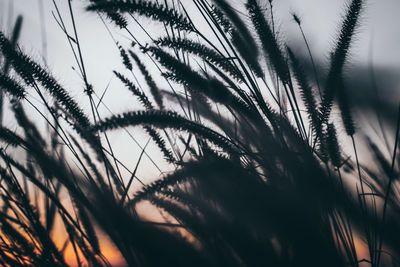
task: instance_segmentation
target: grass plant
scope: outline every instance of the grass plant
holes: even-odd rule
[[[9,113],[15,117],[17,130],[0,125],[0,197],[0,266],[111,266],[110,260],[102,253],[102,239],[99,234],[107,236],[123,258],[123,265],[132,266],[366,266],[399,266],[400,257],[400,196],[398,178],[398,147],[400,111],[393,120],[385,122],[387,134],[394,140],[378,140],[369,136],[358,122],[351,99],[353,87],[347,84],[345,67],[366,0],[349,0],[330,55],[326,78],[315,63],[300,18],[292,14],[305,41],[311,66],[283,41],[274,22],[273,1],[245,0],[239,11],[226,0],[157,1],[145,0],[87,0],[87,12],[106,20],[106,27],[114,24],[132,39],[134,46],[124,47],[115,41],[125,72],[113,71],[127,95],[136,97],[142,108],[133,107],[127,112],[104,118],[94,100],[96,93],[87,76],[71,0],[67,0],[73,28],[68,32],[55,0],[56,17],[72,49],[90,106],[88,113],[44,65],[34,60],[16,44],[21,21],[17,21],[13,36],[0,33],[0,90],[9,100]],[[149,157],[144,146],[134,170],[128,169],[115,154],[109,133],[133,128],[147,134],[153,145],[159,149],[160,158],[152,160],[156,169],[159,161],[167,161],[174,170],[146,184],[136,176],[141,157]],[[140,212],[139,205],[145,205],[165,216],[162,221],[149,221]],[[25,111],[34,108],[48,125],[48,133],[44,133]],[[152,29],[143,27],[138,17],[153,21],[165,29],[162,36],[154,36]],[[147,43],[139,41],[129,27],[136,22],[151,37]],[[368,147],[374,161],[365,163],[357,155]],[[39,99],[51,116],[44,115],[32,101],[33,96]],[[61,247],[55,240],[58,225],[65,239]],[[207,30],[195,24],[192,13],[199,14]],[[66,248],[72,249],[75,260],[71,263],[65,260]],[[392,145],[392,155],[380,149],[382,141]],[[351,144],[352,149],[344,149],[345,144]],[[361,252],[364,245],[369,253]],[[331,113],[338,109],[340,116]]]

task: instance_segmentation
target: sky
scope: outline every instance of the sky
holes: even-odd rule
[[[83,81],[74,69],[76,65],[66,38],[54,18],[55,8],[52,0],[0,0],[0,28],[6,32],[14,22],[16,15],[22,15],[24,19],[22,32],[19,43],[23,50],[37,60],[46,59],[46,64],[53,74],[82,106],[88,107],[88,100],[83,91]],[[382,77],[378,77],[378,84],[392,88],[384,93],[391,94],[399,88],[400,78],[400,31],[398,13],[400,9],[400,0],[367,0],[362,14],[361,25],[357,30],[356,38],[351,50],[348,67],[351,75],[361,75],[351,70],[367,69],[369,62],[373,63],[374,68],[387,70]],[[96,14],[84,11],[87,1],[81,0],[73,0],[72,4],[88,78],[98,96],[101,96],[107,86],[110,86],[103,98],[105,104],[114,114],[131,110],[137,110],[141,108],[133,97],[127,95],[127,90],[114,78],[112,70],[124,71],[123,66],[114,42],[103,23]],[[308,38],[312,52],[316,61],[326,66],[329,53],[334,45],[339,24],[343,16],[348,0],[275,0],[273,3],[274,17],[280,38],[288,43],[295,52],[305,55],[306,49],[299,31],[291,16],[291,12],[295,12],[301,18],[303,28]],[[134,166],[141,148],[133,142],[131,146],[126,145],[126,133],[119,131],[111,135],[116,150],[125,158],[127,166]],[[67,0],[54,0],[67,27],[72,33],[72,28]],[[126,33],[108,24],[114,38],[125,47],[129,47],[131,40]],[[194,11],[191,1],[182,1],[192,16],[197,27],[204,32],[209,31],[206,25]],[[159,23],[140,17],[138,19],[156,37],[163,33]],[[134,36],[141,40],[147,39],[144,33],[133,20],[129,26]],[[150,178],[159,175],[147,158],[144,162],[145,170],[144,175]],[[135,130],[135,137],[143,146],[148,139]],[[232,5],[240,11],[244,0],[231,0]],[[105,117],[112,114],[101,104],[100,109]],[[367,73],[361,73],[362,77],[367,77]],[[151,71],[151,64],[147,64]],[[264,0],[259,3],[268,3]]]
[[[7,29],[9,24],[14,21],[16,14],[24,15],[24,23],[20,43],[24,50],[35,57],[40,58],[45,54],[49,68],[77,97],[81,98],[81,82],[75,71],[71,67],[75,65],[72,54],[65,37],[52,14],[55,10],[52,0],[0,0],[0,25],[1,29]],[[330,49],[333,45],[337,36],[338,23],[344,13],[347,0],[275,0],[274,4],[275,20],[281,37],[290,45],[296,47],[304,53],[305,48],[302,42],[300,32],[292,20],[290,13],[295,11],[302,19],[303,27],[308,37],[311,48],[317,61],[326,63]],[[398,13],[400,9],[400,0],[367,0],[356,40],[353,46],[350,60],[352,65],[367,65],[371,57],[374,66],[391,68],[400,74],[400,51],[398,47],[400,40],[400,31]],[[83,11],[87,1],[76,0],[72,3],[85,62],[89,79],[95,86],[97,91],[101,92],[107,85],[112,77],[111,70],[121,67],[118,51],[103,24],[96,14]],[[126,91],[114,89],[114,96],[109,96],[104,99],[109,100],[108,104],[113,110],[118,111],[129,108],[129,103],[123,104],[118,100],[121,93]],[[68,11],[67,0],[55,0],[68,28],[72,29]],[[123,45],[130,44],[126,34],[110,26],[114,36]],[[151,27],[156,28],[160,25],[139,17],[140,21]],[[132,25],[134,35],[142,38],[143,32]],[[243,0],[233,0],[231,4],[239,9]],[[204,22],[197,21],[199,28],[207,30]],[[192,7],[189,1],[183,1],[190,13]],[[43,6],[43,11],[38,7]]]
[[[88,102],[83,90],[83,82],[75,70],[76,65],[66,38],[53,16],[55,8],[52,0],[0,0],[0,29],[8,34],[17,15],[22,15],[24,20],[19,44],[26,53],[46,64],[56,78],[64,85],[80,105],[87,107]],[[72,5],[89,82],[93,84],[96,94],[100,96],[109,85],[103,101],[114,114],[126,111],[142,109],[138,103],[114,77],[111,71],[124,69],[114,42],[103,23],[96,14],[85,12],[86,1],[74,0]],[[277,28],[281,37],[297,52],[302,53],[306,51],[299,31],[290,14],[294,12],[299,15],[316,61],[322,64],[327,63],[330,50],[334,45],[337,34],[338,25],[344,13],[347,0],[274,0],[274,9]],[[368,0],[362,16],[361,25],[358,29],[356,40],[351,51],[349,68],[367,68],[370,61],[375,68],[391,70],[392,77],[400,77],[400,24],[399,18],[400,0]],[[128,167],[134,168],[140,153],[140,148],[134,141],[127,142],[128,138],[125,132],[119,131],[110,135],[114,150]],[[145,180],[152,180],[158,178],[160,174],[147,157],[143,160],[138,175]],[[72,30],[67,0],[55,0],[68,29]],[[131,41],[125,33],[109,25],[112,35],[123,47],[128,47]],[[139,17],[140,22],[157,35],[159,24]],[[143,32],[133,21],[130,26],[133,34],[141,40],[146,39]],[[147,141],[147,137],[140,131],[132,131],[134,137],[142,147]],[[195,16],[194,20],[201,31],[207,32],[206,25]],[[160,155],[155,149],[147,149],[150,157],[156,158]],[[190,14],[194,11],[188,0],[183,1]],[[14,123],[11,118],[5,118],[6,125],[12,128]],[[231,4],[240,10],[242,1],[236,0]],[[167,163],[160,163],[161,170],[168,170]],[[110,116],[110,112],[101,106],[104,116]],[[400,78],[392,80],[393,85],[400,84]],[[385,83],[384,78],[378,77],[378,82]],[[394,97],[398,102],[398,94]],[[394,90],[400,88],[393,86]]]
[[[65,35],[55,20],[56,10],[53,0],[0,0],[0,28],[8,35],[17,15],[22,15],[24,19],[19,44],[23,51],[48,67],[51,72],[70,93],[79,104],[89,112],[88,99],[84,92],[84,84],[76,70],[77,66]],[[88,79],[94,87],[96,95],[100,97],[108,87],[102,101],[107,107],[100,104],[99,109],[102,115],[106,117],[117,113],[143,109],[136,100],[113,75],[112,70],[125,71],[113,38],[121,45],[129,48],[132,40],[125,32],[118,29],[106,21],[107,29],[97,14],[85,11],[86,0],[75,0],[71,2]],[[377,81],[386,96],[397,102],[399,94],[393,95],[400,87],[400,31],[398,13],[400,9],[400,0],[366,0],[355,41],[352,46],[348,65],[348,75],[363,79],[368,79],[368,64],[372,63],[375,69],[381,70],[382,75],[377,77]],[[306,55],[306,49],[299,30],[290,13],[295,12],[300,18],[312,52],[318,64],[327,65],[329,53],[334,45],[339,25],[349,1],[345,0],[274,0],[273,4],[274,18],[279,37],[283,40],[297,53]],[[148,136],[136,129],[128,129],[135,140],[130,139],[125,131],[113,131],[109,136],[115,152],[127,167],[134,169],[142,148],[148,142]],[[145,181],[153,180],[162,175],[160,171],[167,171],[171,168],[166,162],[157,160],[157,169],[149,158],[160,158],[160,154],[151,142],[146,151],[149,155],[144,157],[139,166],[138,176]],[[209,30],[189,0],[184,0],[184,5],[197,27],[206,34]],[[72,27],[68,5],[68,0],[54,0],[68,30],[72,33]],[[163,30],[160,24],[141,17],[136,18],[155,37],[162,36]],[[148,39],[142,29],[131,19],[129,28],[134,36],[145,43]],[[243,7],[244,0],[231,0],[232,6],[240,11]],[[9,128],[17,127],[11,116],[6,116],[5,123]],[[151,71],[154,66],[145,58],[146,65]],[[39,120],[39,116],[32,111],[31,115]],[[259,3],[266,3],[269,1],[263,0]],[[139,81],[144,80],[138,77]]]
[[[281,31],[286,33],[284,38],[297,40],[301,37],[291,20],[290,12],[295,12],[300,15],[306,32],[310,38],[310,42],[318,55],[323,56],[327,53],[327,48],[331,47],[336,35],[337,24],[344,12],[347,0],[274,0],[275,18]],[[374,63],[400,67],[400,52],[396,48],[396,44],[400,43],[400,29],[396,26],[399,22],[398,15],[400,4],[398,0],[367,0],[363,13],[362,22],[358,35],[359,43],[356,47],[364,57],[372,41],[374,54]],[[0,0],[1,24],[7,28],[10,10],[10,4],[14,6],[11,12],[13,16],[20,14],[24,15],[25,22],[21,42],[23,46],[41,53],[41,21],[46,25],[48,48],[48,60],[52,63],[59,59],[64,61],[68,53],[60,56],[60,48],[65,50],[65,38],[56,24],[51,12],[55,10],[52,0]],[[83,11],[87,1],[75,0],[72,4],[78,23],[79,30],[82,40],[93,53],[88,51],[88,59],[93,54],[98,54],[110,44],[110,40],[103,40],[104,27],[96,15]],[[67,0],[55,0],[62,15],[68,19]],[[236,0],[230,2],[239,8],[243,1]],[[190,1],[184,1],[185,6],[191,7]],[[41,15],[39,9],[41,2],[44,9]]]

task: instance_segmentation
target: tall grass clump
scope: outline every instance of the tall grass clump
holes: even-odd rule
[[[81,89],[89,99],[90,110],[83,108],[45,66],[24,53],[12,37],[0,32],[0,54],[4,67],[0,73],[0,90],[9,98],[7,114],[15,116],[16,128],[0,125],[0,176],[0,265],[5,266],[108,266],[112,264],[104,252],[104,242],[111,242],[125,266],[366,266],[398,266],[399,256],[400,208],[397,153],[400,116],[387,123],[394,132],[392,154],[388,155],[379,145],[382,141],[368,136],[353,111],[352,90],[358,90],[357,85],[349,86],[345,67],[366,0],[349,0],[330,56],[326,78],[315,63],[299,17],[293,14],[311,58],[312,67],[283,41],[274,19],[273,1],[245,0],[239,8],[226,0],[159,1],[141,0],[87,0],[87,12],[114,23],[135,45],[126,48],[114,41],[124,70],[114,70],[114,76],[127,95],[135,97],[141,107],[106,117],[101,114],[93,99],[96,93],[86,75],[71,1],[68,7],[74,27],[72,33],[59,23],[71,44],[85,87]],[[132,130],[148,135],[148,143],[142,147],[135,167],[130,170],[115,153],[109,135],[116,131],[125,131],[129,136],[124,142],[137,142]],[[138,178],[138,168],[144,156],[163,174],[151,182]],[[48,125],[47,134],[28,115],[27,109],[36,111]],[[143,25],[142,19],[150,20],[164,30],[156,37],[152,29]],[[152,158],[145,149],[149,143],[159,150],[161,158]],[[150,38],[143,40],[130,28],[137,25]],[[142,207],[157,213],[162,220],[148,219]],[[366,163],[359,156],[368,147],[372,160]],[[39,99],[49,116],[36,107],[32,99]],[[163,172],[158,164],[166,161],[171,171]],[[199,17],[208,28],[196,26]],[[73,259],[66,259],[67,251],[72,251]],[[63,236],[62,245],[54,236]]]

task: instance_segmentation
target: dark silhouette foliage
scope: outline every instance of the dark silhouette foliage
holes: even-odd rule
[[[320,88],[316,66],[312,58],[310,66],[280,39],[274,20],[271,0],[265,11],[262,1],[247,0],[240,12],[225,0],[192,0],[194,6],[210,28],[211,37],[199,31],[181,1],[120,0],[116,1],[87,0],[87,11],[106,17],[130,35],[128,18],[139,15],[164,26],[166,36],[151,38],[148,44],[127,49],[115,42],[125,71],[113,71],[121,87],[126,87],[142,106],[120,114],[102,117],[93,99],[94,92],[82,71],[85,87],[84,91],[90,102],[90,112],[85,111],[47,69],[24,53],[4,33],[0,33],[0,57],[5,59],[11,71],[0,71],[0,88],[9,98],[17,129],[0,126],[0,266],[67,266],[66,249],[71,247],[77,266],[111,266],[109,260],[103,255],[101,234],[111,240],[127,266],[358,266],[365,262],[373,266],[398,266],[400,254],[400,223],[399,161],[397,157],[400,111],[394,121],[386,121],[387,130],[395,128],[394,141],[372,139],[357,122],[351,99],[353,85],[347,87],[345,67],[364,1],[350,0],[331,56],[324,85]],[[139,132],[141,127],[172,169],[149,183],[139,179],[137,169],[143,157],[147,157],[161,171],[157,163],[163,160],[150,158],[144,145],[134,170],[127,168],[114,153],[109,137],[111,131],[127,131],[132,127]],[[50,139],[26,111],[27,107],[35,108],[30,99],[30,91],[38,95],[50,115],[49,119],[36,108],[47,122]],[[164,216],[162,221],[150,221],[139,211],[142,204]],[[53,238],[57,222],[65,235],[65,243],[60,247]],[[362,162],[358,156],[365,147],[369,149],[374,160],[370,163]],[[298,16],[292,15],[300,29],[311,57],[311,52]],[[391,156],[379,145],[383,141],[390,145]],[[330,112],[337,107],[343,124],[337,123],[338,117]],[[141,75],[146,86],[142,87],[135,74]],[[171,90],[162,90],[163,77]],[[361,149],[359,141],[363,136],[367,145]],[[368,254],[361,254],[363,243],[368,249]],[[51,103],[43,95],[44,91],[53,98]],[[160,72],[148,67],[153,62]],[[143,61],[140,53],[152,59]],[[80,54],[79,42],[75,40],[76,48]],[[348,143],[352,144],[351,149],[343,148]]]

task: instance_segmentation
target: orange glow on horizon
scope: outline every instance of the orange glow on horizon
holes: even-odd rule
[[[127,266],[122,256],[118,250],[112,243],[112,242],[105,238],[103,238],[99,236],[99,241],[101,248],[102,255],[103,255],[111,265],[112,266],[120,267],[125,266]],[[76,256],[72,245],[68,244],[64,254],[64,257],[67,264],[72,267],[77,267],[78,265]],[[78,251],[79,256],[82,262],[83,266],[87,266],[87,264],[84,260],[80,251]],[[63,245],[61,244],[56,244],[61,247]]]

